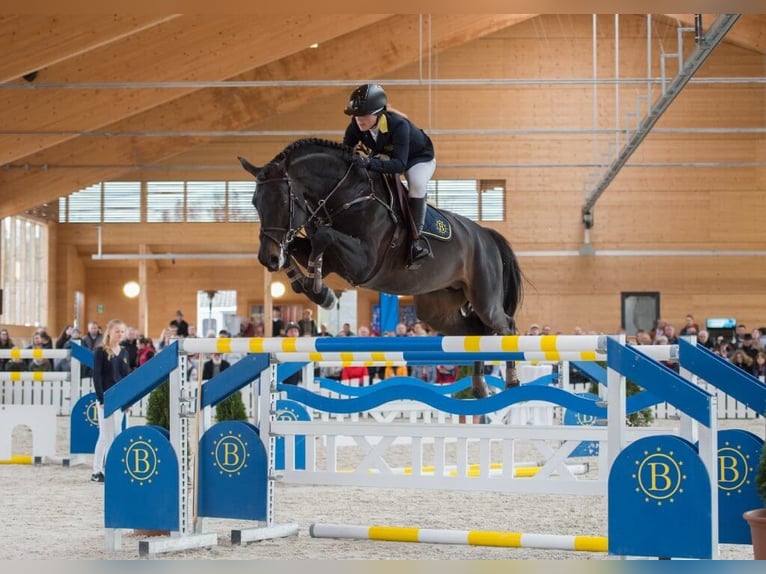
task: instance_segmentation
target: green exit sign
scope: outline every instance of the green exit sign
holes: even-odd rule
[[[103,313],[104,313],[104,304],[98,304],[96,310],[96,312],[100,314]]]

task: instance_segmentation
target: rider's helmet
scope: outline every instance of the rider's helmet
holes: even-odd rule
[[[362,116],[372,114],[378,114],[385,110],[387,105],[387,97],[383,88],[377,84],[364,84],[355,89],[350,96],[348,104],[344,111],[345,114],[352,116]]]

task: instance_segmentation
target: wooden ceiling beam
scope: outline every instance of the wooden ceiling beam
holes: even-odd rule
[[[180,17],[176,15],[158,16],[138,15],[65,15],[51,16],[29,15],[0,15],[0,54],[4,54],[0,62],[0,83],[16,80],[29,73],[42,71],[68,59],[79,56],[171,20]]]
[[[132,82],[195,81],[221,81],[304,49],[314,42],[324,42],[338,35],[382,19],[385,15],[343,15],[280,17],[250,20],[237,15],[215,17],[196,15],[173,19],[62,62],[41,72],[35,82],[52,83],[109,82],[128,84]],[[0,164],[7,164],[44,149],[77,137],[76,133],[97,129],[182,97],[198,89],[191,87],[175,89],[138,89],[125,87],[118,89],[80,89],[0,90],[0,125],[5,132],[33,132],[29,135],[9,133],[0,136]]]
[[[32,165],[47,165],[46,169],[13,169],[0,171],[0,216],[10,215],[55,199],[96,182],[118,178],[130,172],[129,166],[156,163],[186,151],[210,138],[81,138],[27,158]],[[323,43],[317,50],[307,50],[239,76],[238,80],[321,79],[350,79],[385,76],[424,57],[419,41],[419,18],[415,15],[398,15]],[[206,89],[109,126],[109,131],[130,131],[175,129],[196,130],[228,130],[245,129],[269,117],[299,108],[313,99],[335,93],[346,93],[348,88],[314,86],[298,88]],[[431,25],[431,38],[434,54],[457,46],[528,19],[535,15],[465,15],[434,15]],[[78,170],[66,166],[81,166]]]

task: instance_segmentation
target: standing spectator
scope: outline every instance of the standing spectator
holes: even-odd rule
[[[255,337],[255,325],[250,318],[243,318],[240,324],[238,337],[249,338]]]
[[[685,318],[685,324],[679,332],[679,336],[688,336],[699,332],[699,325],[695,321],[694,316],[688,313]],[[691,328],[695,329],[693,333],[689,332]]]
[[[281,317],[281,309],[276,307],[272,311],[272,328],[271,337],[279,337],[284,336],[284,325],[283,321]]]
[[[63,345],[63,349],[72,351],[71,350],[73,345],[82,343],[82,338],[80,329],[76,327],[72,327],[69,334],[69,337]],[[70,351],[70,356],[66,358],[58,359],[54,361],[54,371],[69,371],[71,368],[71,353]]]
[[[206,381],[214,377],[231,366],[229,362],[224,359],[220,353],[212,353],[211,358],[203,364],[202,378]]]
[[[128,353],[130,367],[133,371],[138,365],[137,361],[138,349],[137,347],[138,331],[135,327],[127,327],[126,337],[121,343]]]
[[[735,332],[732,337],[731,341],[732,345],[735,349],[740,349],[743,345],[744,336],[746,332],[746,324],[738,324],[735,328]]]
[[[317,335],[318,331],[316,323],[313,317],[313,313],[311,309],[304,309],[303,311],[301,320],[298,322],[300,330],[300,336],[305,336],[314,337]]]
[[[174,321],[177,329],[176,332],[178,337],[187,337],[189,334],[189,324],[185,321],[183,313],[181,310],[177,310],[175,314],[175,318],[171,321],[171,325]]]
[[[82,338],[82,345],[93,352],[100,346],[101,346],[103,337],[98,324],[96,321],[90,321],[87,326],[87,331]],[[81,376],[84,377],[92,377],[92,369],[86,365],[82,365],[81,370]]]
[[[174,319],[168,325],[161,333],[159,342],[157,347],[159,352],[160,351],[171,344],[172,344],[173,340],[174,339],[178,338],[177,330],[178,328],[177,324]]]
[[[65,348],[65,344],[70,340],[73,327],[72,325],[67,325],[62,331],[57,339],[55,343],[55,349],[61,349]]]
[[[119,431],[122,425],[123,414],[121,410],[104,418],[104,395],[106,391],[130,373],[129,359],[127,351],[120,344],[125,335],[126,329],[125,324],[116,318],[108,322],[102,345],[95,350],[94,355],[93,381],[97,399],[97,416],[99,424],[99,432],[94,454],[91,481],[103,483],[105,479],[103,471],[107,453],[115,436]]]

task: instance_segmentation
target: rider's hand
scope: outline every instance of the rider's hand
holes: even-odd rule
[[[365,169],[368,169],[370,164],[370,158],[357,154],[352,155],[352,163]]]

